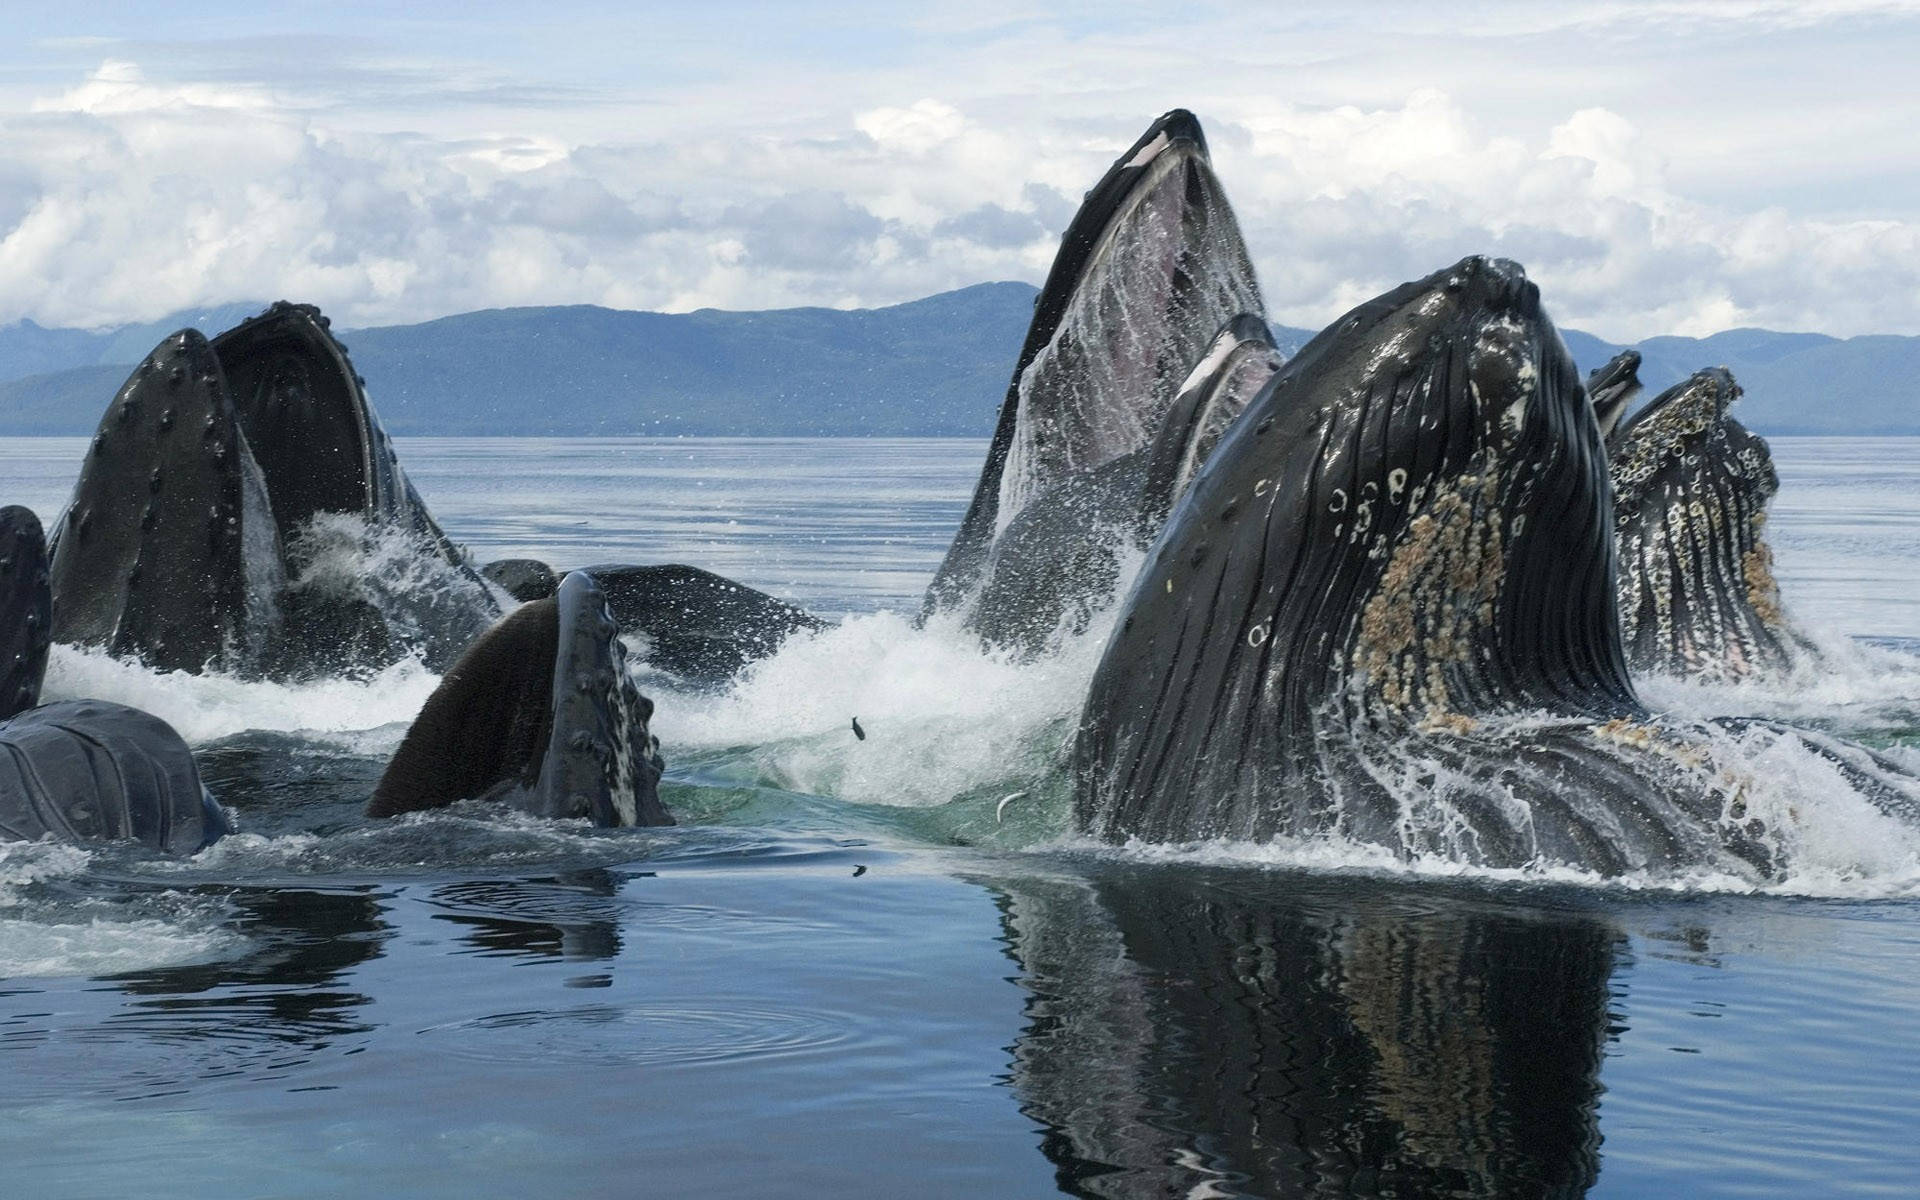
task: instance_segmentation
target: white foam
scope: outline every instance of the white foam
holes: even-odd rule
[[[1134,840],[1116,847],[1076,835],[1047,844],[1046,849],[1113,855],[1136,861],[1267,867],[1387,877],[1462,879],[1494,884],[1569,885],[1606,890],[1780,895],[1844,899],[1920,898],[1920,829],[1887,814],[1854,789],[1837,766],[1801,737],[1759,727],[1736,733],[1707,727],[1696,730],[1752,818],[1761,820],[1782,866],[1768,879],[1695,865],[1650,869],[1612,876],[1555,863],[1535,863],[1510,869],[1475,865],[1446,850],[1404,855],[1386,847],[1333,835],[1251,842],[1220,839],[1161,845]],[[1410,763],[1408,776],[1444,777],[1447,769],[1436,762]],[[1434,787],[1407,791],[1409,807],[1430,806]],[[1462,848],[1445,838],[1430,837],[1425,844]],[[1920,798],[1920,778],[1907,791]],[[1445,815],[1428,813],[1430,825]]]
[[[174,920],[148,918],[119,921],[100,919],[46,924],[35,921],[0,917],[0,977],[12,979],[27,977],[89,977],[211,961],[226,957],[245,942],[239,935],[216,928],[184,929]]]
[[[0,842],[0,910],[19,903],[19,888],[47,879],[76,875],[86,867],[90,860],[89,852],[76,846],[44,841],[40,842]]]
[[[1635,677],[1635,685],[1645,702],[1659,710],[1698,716],[1766,715],[1784,719],[1847,720],[1855,716],[1871,717],[1872,709],[1920,704],[1920,657],[1901,651],[1859,642],[1839,631],[1795,620],[1796,627],[1814,643],[1816,654],[1801,656],[1790,671],[1737,683],[1706,683],[1667,676]]]
[[[43,695],[44,700],[91,698],[117,702],[150,712],[169,722],[189,743],[199,743],[247,730],[336,733],[367,730],[394,723],[410,723],[440,678],[410,658],[365,679],[336,678],[293,684],[244,679],[228,675],[152,671],[136,660],[117,658],[101,652],[57,643],[51,651]]]
[[[243,937],[219,926],[207,909],[218,904],[172,891],[139,899],[133,916],[128,913],[129,905],[101,899],[47,900],[34,897],[32,885],[80,875],[92,861],[90,850],[50,842],[0,843],[0,978],[91,976],[206,961],[227,955],[246,943]]]

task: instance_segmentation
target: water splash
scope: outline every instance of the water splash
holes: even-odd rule
[[[286,550],[291,574],[285,600],[335,614],[363,605],[379,615],[387,638],[428,663],[448,663],[515,602],[463,564],[450,561],[427,533],[360,514],[322,511],[294,533]]]
[[[332,678],[300,683],[285,683],[227,675],[152,671],[135,659],[114,657],[102,651],[56,644],[51,651],[43,696],[45,700],[92,698],[113,701],[151,712],[171,724],[192,745],[253,729],[316,734],[356,734],[398,723],[410,723],[440,678],[411,658],[365,678]]]
[[[1643,699],[1655,709],[1693,717],[1746,715],[1761,716],[1842,731],[1856,737],[1911,737],[1920,733],[1920,655],[1858,641],[1835,628],[1796,619],[1796,627],[1813,644],[1814,653],[1797,657],[1789,671],[1763,674],[1738,683],[1715,683],[1664,676],[1636,677],[1635,684]]]
[[[655,722],[672,766],[677,755],[735,749],[734,760],[765,785],[868,805],[926,807],[944,804],[971,792],[1006,785],[999,795],[1058,769],[1068,723],[1076,717],[1114,615],[1110,606],[1083,635],[1068,639],[1056,652],[1033,662],[1017,662],[1010,654],[989,650],[953,616],[937,617],[918,629],[904,615],[885,613],[851,617],[836,627],[791,638],[775,655],[746,669],[729,692],[716,696],[663,696]],[[858,717],[868,737],[856,739],[850,723]]]

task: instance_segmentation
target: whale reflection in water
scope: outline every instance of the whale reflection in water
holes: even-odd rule
[[[1098,1197],[1285,1195],[1562,1196],[1583,1194],[1597,1178],[1599,1067],[1617,932],[1609,923],[1576,913],[1523,911],[1435,892],[1259,873],[1103,865],[1089,877],[996,880],[1010,947],[1030,996],[1027,1026],[1013,1050],[1013,1080],[1025,1113],[1043,1126],[1043,1145],[1063,1193]]]

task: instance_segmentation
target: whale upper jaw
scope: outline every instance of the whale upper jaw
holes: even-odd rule
[[[203,335],[185,329],[164,340],[136,369],[108,408],[87,452],[71,501],[55,532],[51,572],[55,641],[100,646],[117,655],[140,655],[154,669],[198,671],[213,663],[248,655],[260,624],[257,603],[250,609],[248,560],[278,555],[278,538],[260,525],[245,439],[227,396],[224,370]],[[263,555],[255,539],[262,532],[271,540]]]
[[[649,726],[654,704],[639,692],[628,672],[619,629],[600,586],[589,573],[575,571],[563,578],[556,594],[559,628],[551,691],[551,733],[536,781],[519,805],[539,816],[585,818],[600,826],[658,826],[675,824],[657,795],[662,766]]]
[[[1644,390],[1637,374],[1643,358],[1639,351],[1628,349],[1590,374],[1586,382],[1586,389],[1595,412],[1596,421],[1603,438],[1610,438],[1628,407]]]

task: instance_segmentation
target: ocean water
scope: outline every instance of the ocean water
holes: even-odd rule
[[[1767,766],[1825,835],[1796,874],[1760,892],[1723,878],[1622,881],[1473,872],[1322,846],[1092,847],[1071,836],[1056,763],[1099,649],[1097,635],[1028,667],[981,655],[960,632],[910,621],[972,489],[984,444],[970,441],[406,440],[402,460],[443,525],[481,558],[532,554],[559,565],[683,561],[741,579],[838,619],[830,631],[794,641],[723,695],[683,695],[653,678],[676,829],[603,831],[468,806],[372,825],[357,812],[434,677],[416,667],[302,687],[168,675],[60,648],[47,690],[135,702],[180,727],[243,832],[183,863],[113,847],[0,845],[0,1154],[8,1196],[914,1195],[947,1196],[1913,1195],[1920,1165],[1920,854],[1838,810],[1804,763]],[[1912,755],[1920,726],[1920,441],[1776,439],[1782,487],[1770,527],[1789,608],[1827,642],[1834,669],[1769,690],[1647,684],[1653,703],[1684,712],[1788,715]],[[9,501],[58,513],[85,441],[0,441]]]

